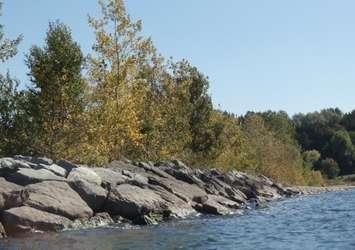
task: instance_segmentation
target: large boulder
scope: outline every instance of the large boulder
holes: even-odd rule
[[[66,182],[50,181],[47,181],[27,186],[25,190],[27,193],[28,197],[24,203],[26,205],[37,209],[66,217],[73,220],[79,218],[88,218],[93,215],[93,211],[87,204]]]
[[[13,183],[7,181],[3,178],[1,176],[0,181],[0,211],[8,209],[12,207],[19,206],[20,206],[22,202],[21,197],[21,191],[23,187]]]
[[[2,220],[6,233],[10,236],[15,236],[23,233],[41,231],[45,232],[52,231],[58,231],[62,230],[72,222],[70,220],[64,217],[38,210],[37,209],[25,206],[14,208],[7,210],[3,211],[2,216]]]
[[[107,199],[105,209],[112,215],[119,215],[130,220],[134,220],[139,217],[150,213],[163,214],[167,211],[166,201],[165,201],[157,194],[151,190],[127,184],[122,184],[112,189]]]
[[[79,167],[72,169],[67,178],[70,182],[74,182],[79,180],[83,180],[97,185],[101,185],[102,181],[102,180],[99,175],[94,172],[94,171],[87,167],[82,166],[80,167]]]
[[[100,186],[97,185],[83,180],[79,180],[72,183],[71,184],[72,187],[89,206],[94,212],[98,212],[102,211],[104,203],[107,197],[107,190],[106,190]]]
[[[50,171],[45,169],[40,169],[36,170],[34,169],[20,168],[17,172],[13,173],[6,177],[7,179],[8,180],[17,184],[24,186],[35,183],[46,181],[66,181],[66,179],[57,175]]]

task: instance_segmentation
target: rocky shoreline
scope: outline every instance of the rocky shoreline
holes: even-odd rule
[[[226,215],[239,212],[245,209],[256,207],[267,202],[299,194],[306,193],[307,188],[290,188],[284,187],[263,176],[255,177],[241,172],[233,171],[226,173],[215,170],[191,169],[179,160],[155,163],[146,162],[116,161],[100,168],[77,165],[64,160],[56,162],[43,157],[36,158],[23,156],[14,157],[0,159],[0,237],[14,237],[33,232],[55,232],[73,228],[84,228],[110,224],[125,223],[144,225],[149,224],[154,224],[174,218],[183,218],[200,214]]]

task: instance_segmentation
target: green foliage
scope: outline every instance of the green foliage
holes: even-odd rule
[[[340,169],[338,163],[334,160],[330,158],[327,158],[321,161],[320,162],[317,167],[326,177],[330,179],[335,179],[333,178],[337,177],[340,172]]]
[[[30,95],[29,100],[29,112],[32,116],[33,122],[39,139],[34,142],[34,149],[39,153],[47,155],[54,158],[63,157],[69,154],[69,150],[80,140],[78,133],[82,128],[79,118],[85,107],[84,95],[86,87],[81,75],[84,58],[79,46],[72,38],[70,29],[62,23],[56,22],[49,24],[44,47],[33,46],[27,56],[26,62],[30,70],[31,81],[33,84],[29,91]]]

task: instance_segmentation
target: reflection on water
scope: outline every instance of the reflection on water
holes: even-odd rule
[[[274,203],[263,209],[250,211],[242,216],[212,217],[204,217],[166,223],[158,226],[123,228],[102,228],[93,230],[71,231],[58,234],[42,234],[20,239],[7,239],[0,242],[0,249],[8,250],[43,249],[47,250],[54,249],[83,249],[87,250],[96,249],[100,250],[131,249],[286,249],[290,250],[297,249],[355,249],[355,239],[353,235],[355,231],[355,192],[345,192],[343,193],[331,193],[314,196],[296,198]]]

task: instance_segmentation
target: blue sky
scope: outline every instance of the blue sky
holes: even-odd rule
[[[128,11],[134,19],[143,19],[145,35],[152,37],[159,51],[166,57],[173,56],[176,60],[186,58],[199,68],[202,72],[210,77],[212,97],[216,106],[241,115],[249,110],[258,111],[271,110],[284,110],[291,114],[317,110],[328,107],[338,107],[347,112],[355,108],[355,0],[299,0],[295,1],[275,0],[137,0],[126,0]],[[85,53],[89,53],[93,42],[93,34],[87,24],[87,14],[98,15],[97,0],[4,0],[3,15],[0,20],[5,26],[7,37],[14,37],[21,32],[25,36],[20,48],[19,54],[9,62],[0,66],[1,73],[7,69],[24,84],[28,84],[27,69],[24,63],[24,57],[32,44],[42,44],[49,21],[59,19],[71,27],[74,37],[80,44]]]

